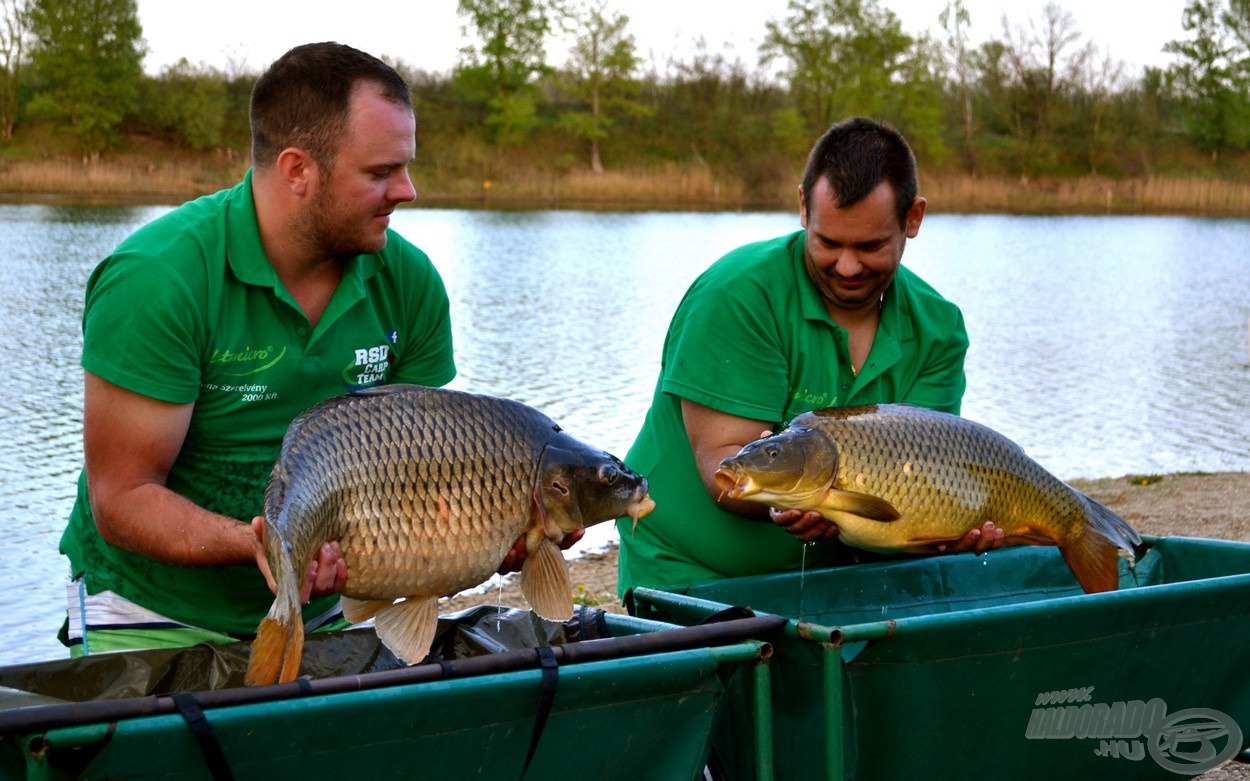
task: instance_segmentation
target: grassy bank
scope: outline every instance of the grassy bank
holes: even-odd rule
[[[671,164],[596,174],[581,170],[522,169],[489,180],[430,168],[419,163],[412,170],[421,203],[473,206],[518,207],[713,209],[794,209],[798,172],[789,180],[749,186],[737,177],[719,174],[703,166]],[[1199,177],[1025,179],[993,178],[945,174],[922,177],[922,190],[933,212],[1043,214],[1174,214],[1225,217],[1250,217],[1250,183]],[[223,153],[202,157],[121,155],[93,161],[68,158],[0,161],[0,194],[14,200],[51,198],[93,202],[148,200],[175,203],[232,185],[246,172],[246,157]]]

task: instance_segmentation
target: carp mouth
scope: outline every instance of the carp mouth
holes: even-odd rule
[[[722,496],[726,495],[732,498],[740,498],[754,492],[753,482],[749,476],[740,474],[737,469],[722,466],[716,470],[713,476],[716,483],[722,492]]]
[[[656,507],[656,503],[648,494],[644,492],[641,496],[637,496],[628,506],[625,514],[633,520],[632,531],[636,531],[637,524],[639,519],[647,515]]]

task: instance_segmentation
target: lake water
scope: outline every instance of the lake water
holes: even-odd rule
[[[1250,221],[1178,218],[961,216],[930,213],[904,261],[963,308],[971,338],[964,414],[1009,435],[1052,472],[1066,478],[1180,471],[1250,470],[1250,284],[1247,280]],[[541,408],[576,436],[623,456],[650,401],[667,321],[689,282],[714,259],[737,245],[798,229],[797,215],[786,213],[617,213],[574,211],[491,211],[416,209],[398,211],[392,225],[432,256],[450,289],[459,375],[453,387],[515,398]],[[122,238],[169,207],[76,207],[0,204],[0,366],[0,440],[10,443],[0,458],[0,517],[13,543],[0,598],[0,665],[65,655],[53,636],[63,617],[66,562],[56,551],[81,463],[80,313],[83,284],[94,265]],[[602,545],[615,535],[608,523],[590,530],[586,546]]]

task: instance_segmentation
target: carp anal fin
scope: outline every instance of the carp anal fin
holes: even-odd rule
[[[249,686],[259,686],[292,681],[298,676],[304,643],[304,630],[302,616],[296,612],[291,621],[281,622],[267,616],[259,624],[256,638],[252,644],[244,683]]]
[[[875,496],[858,492],[829,489],[819,509],[827,509],[834,512],[846,513],[870,520],[884,522],[898,521],[902,516],[890,502]]]
[[[421,662],[427,655],[435,637],[438,623],[437,597],[410,597],[402,601],[388,605],[377,612],[374,626],[379,639],[399,660],[409,665]]]
[[[361,623],[373,617],[382,610],[392,605],[395,600],[365,600],[342,596],[340,600],[340,605],[344,619],[353,624]]]
[[[1060,547],[1061,554],[1085,592],[1090,594],[1116,590],[1119,582],[1118,559],[1118,546],[1097,532],[1087,529],[1085,534],[1074,541]]]
[[[535,613],[547,620],[568,621],[573,615],[572,591],[568,568],[558,546],[545,536],[536,546],[529,547],[521,572],[521,585],[523,594]]]

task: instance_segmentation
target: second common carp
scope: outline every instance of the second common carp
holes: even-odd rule
[[[814,510],[839,526],[838,538],[852,546],[880,552],[929,551],[962,538],[966,532],[990,520],[1004,531],[1004,544],[1056,545],[1086,593],[1114,590],[1118,585],[1118,555],[1121,550],[1131,557],[1141,540],[1139,534],[1111,510],[1060,481],[1027,455],[1014,442],[984,426],[958,416],[903,404],[824,409],[799,415],[782,432],[746,445],[738,454],[722,461],[715,477],[728,496],[786,509]]]
[[[336,539],[348,569],[341,609],[353,624],[374,617],[378,636],[403,662],[417,663],[427,654],[437,627],[437,599],[480,584],[496,571],[515,542],[524,534],[527,553],[521,576],[522,591],[537,615],[567,621],[573,609],[568,570],[558,545],[568,533],[627,514],[636,520],[654,507],[645,481],[612,456],[574,439],[540,411],[514,400],[411,385],[388,385],[327,400],[305,412],[289,426],[266,492],[264,548],[276,585],[276,598],[253,643],[246,681],[250,686],[292,680],[298,673],[304,643],[299,594],[302,577],[321,544]]]

